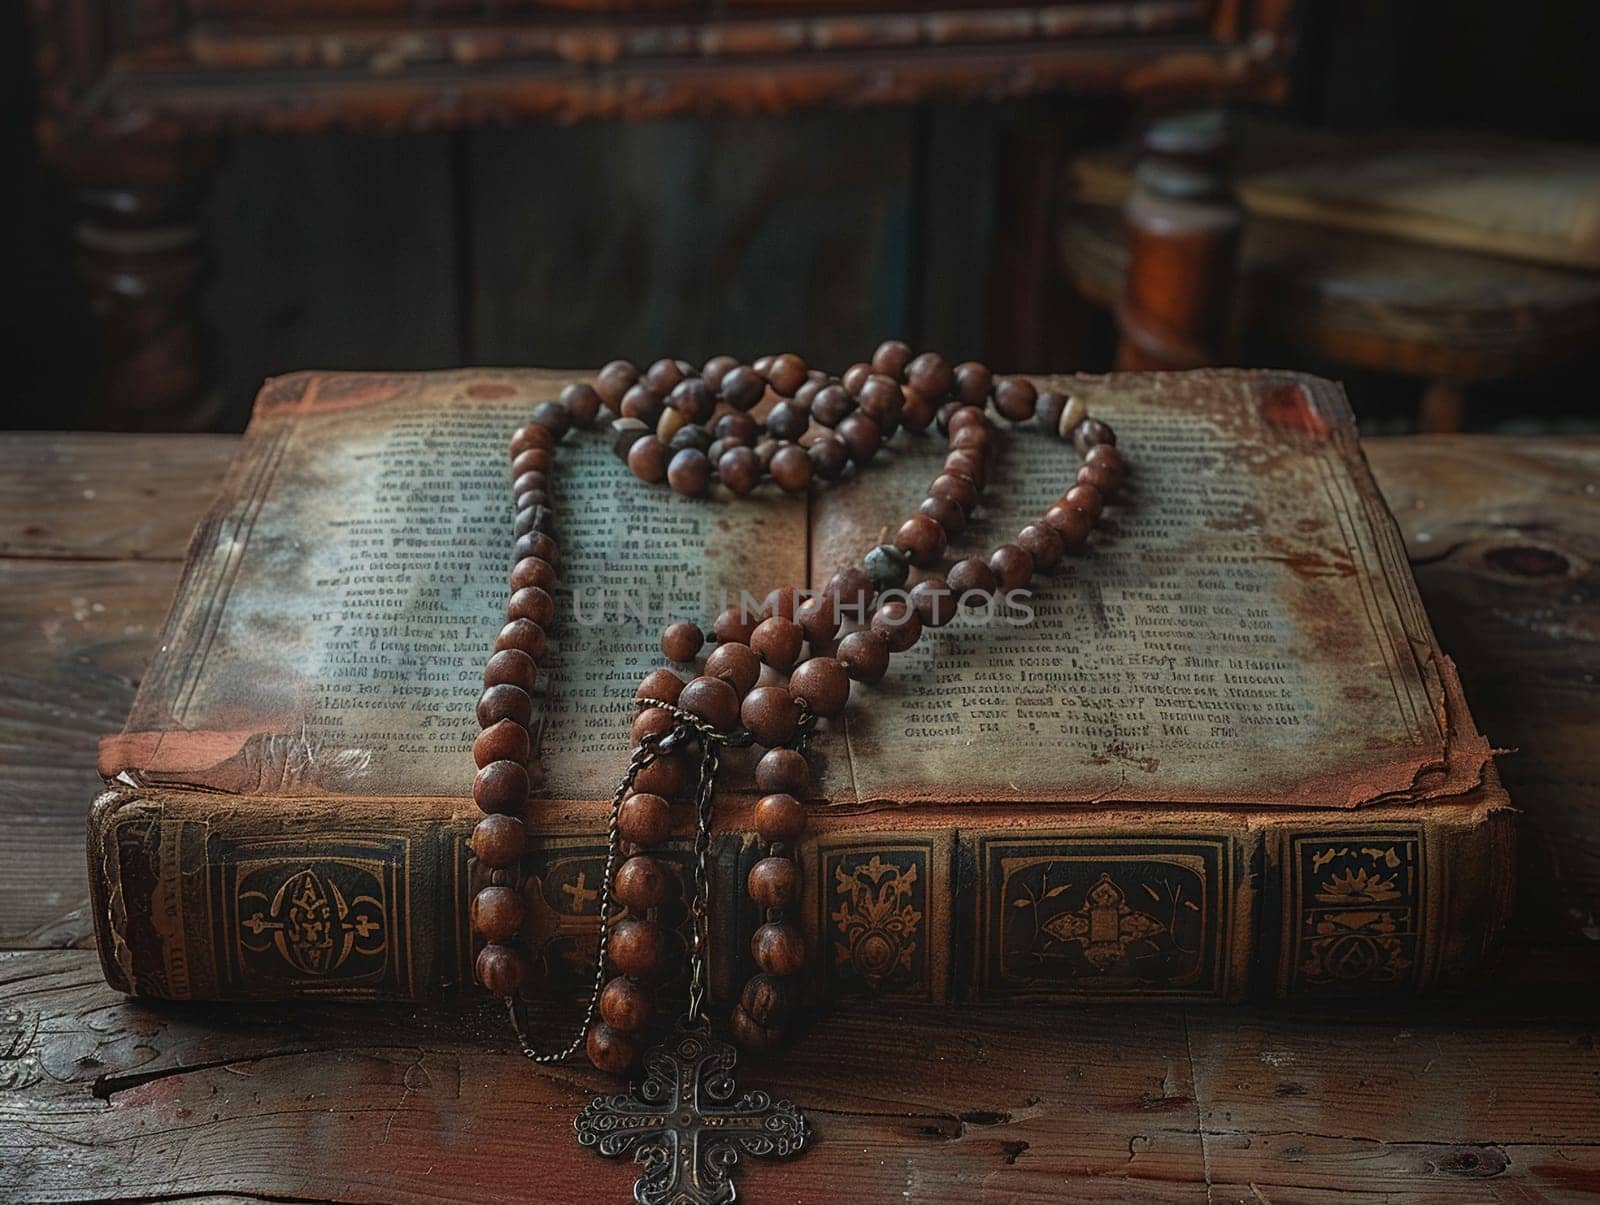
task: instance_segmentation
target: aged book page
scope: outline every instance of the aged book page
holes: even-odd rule
[[[870,705],[852,707],[827,752],[833,791],[859,799],[1129,801],[1354,806],[1384,797],[1411,797],[1476,784],[1487,750],[1475,733],[1452,733],[1454,672],[1441,666],[1395,531],[1357,450],[1349,410],[1336,386],[1292,374],[1220,372],[1058,380],[1114,425],[1135,469],[1126,503],[1108,512],[1089,554],[1034,582],[1028,623],[1019,611],[969,614],[922,640],[870,694]],[[884,536],[938,471],[937,447],[903,455],[815,503],[812,569],[816,584]],[[994,482],[959,545],[985,553],[1043,513],[1071,481],[1076,453],[1029,427],[1001,441]]]
[[[473,708],[484,663],[504,617],[512,524],[506,449],[510,433],[576,374],[483,371],[419,375],[305,374],[269,383],[217,510],[198,535],[159,656],[141,690],[126,732],[102,748],[102,772],[249,794],[463,797],[472,779]],[[561,607],[535,697],[550,796],[573,799],[608,798],[626,750],[631,695],[645,669],[658,662],[662,616],[699,617],[706,598],[804,580],[806,547],[804,501],[763,495],[733,510],[638,486],[600,435],[567,440],[554,475],[562,561]]]

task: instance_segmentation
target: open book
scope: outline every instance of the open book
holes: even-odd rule
[[[1510,816],[1489,757],[1422,611],[1397,533],[1361,457],[1348,407],[1336,385],[1287,373],[1210,372],[1056,380],[1116,426],[1134,481],[1085,554],[1035,582],[1031,616],[969,614],[925,636],[878,687],[856,684],[844,717],[819,729],[803,910],[818,993],[871,992],[907,997],[1216,999],[1350,990],[1407,991],[1469,981],[1493,955],[1511,891]],[[307,994],[416,998],[472,981],[467,903],[481,875],[470,853],[473,710],[483,660],[503,619],[512,525],[503,446],[532,407],[579,374],[476,370],[433,374],[301,374],[268,382],[222,494],[198,532],[161,643],[123,734],[106,738],[89,838],[100,945],[108,979],[126,990],[181,999]],[[591,957],[607,803],[625,763],[634,686],[656,664],[665,618],[710,619],[728,597],[825,579],[883,538],[930,479],[936,440],[903,435],[865,474],[804,498],[688,499],[632,480],[601,434],[569,434],[555,474],[562,584],[535,705],[546,786],[529,807],[527,939],[559,982]],[[1004,541],[1054,500],[1075,461],[1069,448],[1026,425],[1002,439],[992,486],[960,544],[981,551]],[[758,851],[748,834],[749,762],[732,759],[718,811],[713,981],[742,983],[756,917],[741,884]]]

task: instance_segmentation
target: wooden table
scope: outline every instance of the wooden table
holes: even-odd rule
[[[1110,1199],[1320,1201],[1363,1192],[1401,1200],[1564,1200],[1600,1192],[1600,1027],[1595,1016],[1594,900],[1600,892],[1600,837],[1592,803],[1600,777],[1600,574],[1600,442],[1457,437],[1372,441],[1371,458],[1401,522],[1444,646],[1458,657],[1482,728],[1518,754],[1503,761],[1506,784],[1529,817],[1520,941],[1501,988],[1481,998],[1381,1015],[1271,1008],[924,1009],[855,1007],[820,1018],[795,1052],[759,1068],[759,1078],[809,1110],[822,1141],[801,1163],[750,1166],[742,1177],[749,1201]],[[8,436],[0,450],[0,1067],[0,1200],[55,1201],[206,1196],[280,1200],[627,1200],[632,1170],[576,1149],[568,1128],[576,1107],[607,1082],[583,1065],[535,1069],[513,1053],[497,1012],[481,1009],[150,1006],[104,987],[87,932],[81,838],[97,735],[119,725],[153,645],[189,530],[233,447],[227,437]]]

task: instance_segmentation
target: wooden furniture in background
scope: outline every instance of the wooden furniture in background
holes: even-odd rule
[[[1395,1202],[1561,1200],[1600,1190],[1600,1049],[1593,1006],[1600,876],[1600,748],[1591,737],[1600,707],[1600,495],[1600,440],[1447,437],[1368,440],[1371,462],[1401,525],[1424,599],[1486,735],[1517,751],[1500,762],[1511,797],[1525,812],[1521,948],[1501,987],[1484,998],[1353,1015],[1342,1009],[1174,1007],[1049,1009],[854,1006],[815,1020],[796,1055],[758,1061],[750,1075],[812,1112],[824,1139],[799,1163],[752,1162],[741,1183],[749,1200],[806,1202],[969,1199],[1330,1200],[1365,1191]],[[236,443],[223,437],[13,436],[0,447],[0,817],[8,837],[0,849],[0,1198],[8,1200],[185,1199],[213,1193],[299,1200],[625,1200],[632,1171],[575,1147],[571,1113],[610,1082],[582,1065],[534,1068],[510,1046],[498,1008],[160,1007],[128,1000],[106,988],[86,935],[82,802],[93,788],[96,738],[120,724],[154,645],[187,539]]]
[[[1125,0],[1013,5],[956,0],[937,5],[865,0],[797,9],[783,0],[716,5],[699,0],[499,4],[483,0],[342,0],[318,6],[239,0],[119,5],[100,0],[32,0],[41,142],[84,206],[78,236],[80,265],[102,325],[107,384],[95,421],[128,427],[201,426],[210,414],[196,301],[207,260],[194,218],[223,138],[239,131],[424,131],[527,121],[636,120],[684,114],[764,113],[948,99],[999,99],[1067,89],[1163,97],[1281,96],[1290,53],[1288,0]],[[1046,272],[1056,148],[1019,176],[1014,155],[1002,156],[995,270],[996,329],[1011,333],[1040,327],[1037,302]]]

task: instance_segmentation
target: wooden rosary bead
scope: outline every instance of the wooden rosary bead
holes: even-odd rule
[[[1114,493],[1120,484],[1120,475],[1106,465],[1086,462],[1078,470],[1076,478],[1077,483],[1095,488],[1104,496]]]
[[[1038,394],[1035,406],[1035,415],[1042,430],[1053,433],[1058,430],[1061,417],[1068,403],[1068,396],[1053,390],[1042,390]]]
[[[892,544],[881,544],[868,551],[863,558],[863,569],[876,593],[880,594],[903,586],[908,577],[909,561],[904,552]]]
[[[827,433],[814,440],[805,450],[811,465],[812,475],[817,479],[825,481],[837,480],[844,475],[850,465],[850,452],[844,441],[835,434]]]
[[[949,440],[950,451],[966,451],[976,455],[986,462],[993,455],[993,441],[989,429],[972,426],[967,426],[953,432]]]
[[[531,586],[539,586],[548,592],[554,590],[558,579],[553,565],[545,559],[535,556],[528,556],[516,561],[508,581],[513,591]]]
[[[651,792],[638,792],[627,796],[618,812],[618,830],[623,840],[645,847],[657,846],[666,840],[671,831],[671,809],[666,799]]]
[[[692,424],[703,424],[710,419],[717,405],[717,400],[710,386],[700,377],[685,377],[667,395],[666,405],[681,414],[685,421]]]
[[[757,686],[744,698],[738,718],[758,743],[769,748],[785,744],[794,737],[799,724],[800,712],[794,697],[787,688],[780,686]]]
[[[528,692],[533,690],[537,679],[538,667],[533,659],[521,650],[507,649],[494,653],[486,662],[483,678],[484,687],[488,687],[503,684],[509,684]]]
[[[612,967],[620,973],[641,979],[650,977],[660,966],[666,947],[664,935],[660,927],[649,921],[626,917],[612,926],[608,946],[608,960]]]
[[[833,718],[843,711],[849,699],[850,682],[844,665],[834,657],[815,656],[796,667],[790,677],[789,691],[808,705],[815,714],[824,718]]]
[[[483,730],[474,741],[473,750],[475,764],[479,769],[495,761],[509,761],[524,765],[531,754],[531,741],[527,728],[521,723],[506,718]]]
[[[770,922],[758,928],[752,938],[751,951],[756,964],[762,971],[779,976],[793,975],[804,968],[806,957],[804,941],[798,929],[784,922]]]
[[[768,382],[776,392],[785,397],[793,397],[807,379],[807,369],[803,360],[797,355],[785,353],[775,357],[766,375]]]
[[[541,504],[534,504],[517,511],[514,517],[514,533],[518,537],[537,531],[546,531],[554,523],[554,514],[549,508]]]
[[[1115,434],[1111,427],[1102,421],[1092,418],[1086,418],[1072,430],[1073,443],[1080,455],[1087,455],[1091,448],[1100,445],[1109,444],[1114,446],[1117,442]]]
[[[520,688],[509,684],[498,684],[487,688],[479,696],[476,713],[481,728],[488,728],[503,720],[512,720],[526,727],[532,716],[532,700],[528,693]]]
[[[652,1010],[651,996],[638,981],[625,976],[615,976],[607,983],[601,994],[598,1006],[599,1015],[606,1026],[619,1033],[635,1033],[643,1029],[649,1021]]]
[[[642,1045],[637,1035],[620,1031],[602,1021],[593,1026],[586,1037],[585,1052],[591,1063],[596,1069],[615,1075],[620,1075],[627,1071],[639,1055]]]
[[[752,866],[747,878],[747,890],[752,901],[762,908],[788,908],[799,899],[801,888],[801,872],[796,862],[786,857],[769,856],[760,860]]]
[[[684,379],[684,374],[676,361],[670,358],[661,358],[651,364],[644,373],[644,380],[656,394],[665,396]]]
[[[636,691],[635,697],[653,699],[669,703],[677,703],[684,686],[684,680],[671,670],[666,668],[658,668],[645,676]]]
[[[649,737],[660,737],[671,731],[677,726],[678,722],[675,716],[664,708],[648,707],[641,710],[634,718],[630,726],[630,745],[637,748]]]
[[[984,399],[972,404],[962,405],[952,412],[947,422],[947,438],[954,438],[960,431],[970,428],[985,430],[989,428],[989,420],[983,407],[987,399],[987,392]]]
[[[805,433],[809,426],[809,416],[792,402],[779,402],[768,412],[765,422],[765,429],[771,437],[785,443],[796,441]]]
[[[623,397],[620,408],[621,417],[636,419],[645,424],[651,431],[655,429],[665,409],[663,399],[647,385],[641,382],[630,389]]]
[[[953,372],[955,393],[959,401],[966,405],[980,407],[986,405],[992,386],[993,378],[990,370],[983,364],[973,361],[968,361],[957,365]]]
[[[859,393],[861,387],[874,371],[873,366],[867,362],[857,362],[848,367],[840,377],[840,385],[853,397]]]
[[[746,496],[759,485],[763,474],[763,469],[753,449],[742,446],[736,446],[723,453],[715,465],[719,479],[734,495]]]
[[[1057,565],[1065,554],[1065,544],[1053,527],[1040,523],[1027,525],[1018,533],[1017,544],[1032,557],[1036,568],[1047,571]]]
[[[514,480],[529,472],[539,472],[548,474],[553,470],[555,462],[554,455],[549,446],[532,446],[519,453],[511,462],[511,475]]]
[[[810,769],[805,757],[796,750],[785,748],[773,748],[763,755],[756,765],[754,776],[757,789],[766,794],[786,794],[801,799],[810,793]]]
[[[664,446],[656,435],[650,434],[637,439],[628,450],[627,462],[630,472],[639,480],[652,484],[659,483],[666,478],[666,459]]]
[[[748,645],[756,627],[760,621],[758,617],[750,616],[740,605],[731,605],[720,612],[713,624],[713,634],[716,640],[722,643],[734,642]]]
[[[1100,491],[1091,485],[1079,483],[1068,489],[1061,500],[1063,504],[1083,511],[1089,518],[1091,523],[1098,520],[1104,509],[1104,500]]]
[[[865,571],[855,567],[850,567],[834,573],[824,587],[824,595],[836,600],[838,610],[843,617],[858,621],[865,621],[866,609],[874,595],[873,586]]]
[[[625,360],[614,360],[605,365],[600,371],[595,380],[595,389],[607,406],[615,412],[623,396],[639,379],[639,370],[631,363]]]
[[[718,419],[713,429],[713,435],[730,446],[738,444],[753,445],[760,432],[761,426],[749,413],[738,411],[733,411],[724,414]]]
[[[805,809],[796,797],[786,792],[775,792],[762,797],[755,806],[753,813],[753,822],[757,832],[765,842],[792,843],[804,830],[806,823]]]
[[[524,809],[529,795],[530,781],[526,766],[521,762],[503,760],[491,762],[479,769],[474,779],[472,791],[476,804],[485,813],[517,814]]]
[[[688,753],[681,749],[658,757],[640,770],[634,779],[634,787],[641,792],[658,794],[668,798],[680,798],[687,791],[694,780],[694,768],[690,763]]]
[[[704,452],[688,446],[673,455],[667,470],[667,480],[674,492],[687,497],[700,497],[708,491],[711,479],[711,463]]]
[[[1004,417],[1014,423],[1024,421],[1034,415],[1037,398],[1037,389],[1028,379],[1018,376],[1007,376],[995,381],[993,394],[996,410]]]
[[[882,443],[882,433],[878,424],[865,413],[855,412],[843,419],[838,425],[837,433],[844,442],[854,463],[860,466],[868,463],[876,454]]]
[[[559,401],[569,414],[574,425],[584,429],[591,428],[597,419],[603,403],[600,394],[592,385],[585,383],[573,383],[564,388],[559,397]]]
[[[760,972],[748,980],[741,994],[739,1006],[758,1026],[768,1030],[780,1030],[789,1018],[793,1002],[793,993],[787,981],[780,977]]]
[[[846,635],[837,646],[836,655],[850,678],[871,684],[881,680],[889,667],[890,653],[889,642],[882,633],[870,630],[861,630]]]
[[[893,543],[905,553],[913,566],[927,568],[937,564],[944,554],[948,543],[948,537],[943,527],[933,519],[924,514],[915,514],[904,521],[896,533]]]
[[[1031,579],[1034,569],[1034,557],[1019,544],[1009,543],[996,548],[991,554],[988,563],[997,580],[999,590],[1003,593],[1009,593],[1026,585]]]
[[[957,535],[965,528],[967,520],[966,510],[948,497],[931,496],[924,499],[919,508],[919,513],[925,515],[939,523],[948,535]]]
[[[873,375],[863,386],[858,399],[862,415],[871,419],[879,429],[880,441],[885,441],[893,435],[899,426],[905,400],[902,388],[898,382],[885,375]]]
[[[704,664],[704,672],[709,676],[728,682],[742,699],[754,688],[760,677],[761,660],[747,644],[734,642],[721,644],[708,655]]]
[[[657,859],[644,854],[635,854],[619,866],[613,879],[613,896],[633,913],[642,913],[657,906],[666,899],[673,885],[672,877]]]
[[[1086,465],[1097,465],[1113,469],[1119,476],[1125,476],[1127,467],[1124,458],[1114,443],[1100,443],[1090,447],[1083,458]]]
[[[1054,529],[1061,538],[1066,550],[1070,552],[1078,550],[1085,546],[1092,527],[1092,522],[1086,511],[1063,504],[1055,504],[1047,511],[1043,518],[1044,524]]]
[[[761,619],[779,617],[792,620],[797,618],[798,611],[806,593],[801,587],[793,586],[776,587],[764,596]]]
[[[702,674],[684,686],[677,701],[682,709],[698,717],[720,731],[731,731],[739,723],[740,701],[738,694],[727,681]]]
[[[559,546],[552,536],[541,531],[531,532],[526,545],[519,539],[517,543],[518,548],[527,551],[519,551],[518,559],[537,558],[545,560],[554,570],[559,563]]]
[[[793,442],[779,448],[774,454],[768,468],[773,479],[786,493],[795,494],[803,493],[809,485],[812,477],[812,464],[806,450]]]
[[[541,425],[529,423],[517,429],[513,434],[509,447],[509,455],[514,463],[523,453],[531,448],[539,448],[548,450],[554,447],[555,441],[552,434]],[[522,470],[513,469],[513,477]]]
[[[909,385],[932,398],[941,398],[949,394],[954,385],[954,372],[942,356],[934,352],[924,352],[910,361],[905,370],[905,378]]]
[[[796,611],[796,619],[811,650],[815,653],[828,647],[837,633],[840,623],[838,601],[832,596],[825,593],[805,599]]]
[[[493,942],[506,942],[515,936],[521,927],[524,916],[524,906],[521,898],[511,887],[490,885],[480,889],[473,897],[470,907],[470,918],[473,929],[487,940]]]
[[[738,366],[739,362],[735,357],[723,354],[711,357],[705,363],[702,369],[702,377],[713,391],[720,391],[725,375],[734,368]]]
[[[915,585],[910,592],[911,602],[923,627],[937,628],[947,625],[954,617],[958,608],[955,594],[944,578],[937,575],[930,575]]]
[[[970,512],[979,502],[979,492],[975,485],[969,478],[949,473],[942,473],[934,479],[929,488],[928,494],[933,497],[946,498],[960,506],[966,512]]]
[[[944,473],[967,478],[981,491],[988,485],[988,469],[984,456],[975,449],[967,448],[957,448],[945,457],[943,469]]]
[[[669,660],[677,662],[690,662],[696,657],[704,643],[704,635],[697,625],[687,621],[670,624],[663,632],[661,639],[661,648],[663,653]]]
[[[510,945],[496,943],[485,946],[477,955],[474,965],[475,977],[480,985],[497,996],[509,997],[518,991],[527,975],[527,962],[521,951]]]
[[[548,625],[555,615],[555,604],[553,596],[547,591],[537,586],[529,586],[515,591],[508,602],[507,609],[508,620],[527,619],[543,627]]]
[[[834,428],[848,416],[856,407],[856,401],[851,390],[844,385],[829,385],[818,391],[812,402],[810,410],[811,417],[825,427]]]
[[[899,340],[885,340],[875,350],[871,360],[871,367],[877,373],[898,379],[914,356],[914,351],[908,344]]]
[[[526,848],[526,828],[518,817],[500,813],[485,815],[474,828],[469,843],[475,857],[488,868],[503,868],[513,866],[522,858]]]
[[[742,1006],[735,1006],[729,1016],[729,1033],[735,1043],[742,1049],[751,1053],[759,1053],[772,1050],[783,1042],[783,1033],[781,1029],[764,1027],[755,1022]]]
[[[724,401],[737,410],[748,411],[761,401],[766,389],[766,381],[750,367],[740,364],[731,369],[722,377],[721,394]]]
[[[547,635],[543,627],[528,619],[515,619],[506,623],[497,635],[493,650],[519,649],[537,661],[545,653],[548,643]]]
[[[937,408],[936,400],[912,386],[904,386],[903,391],[903,402],[900,412],[900,424],[913,433],[919,433],[925,430],[933,421]]]
[[[756,626],[750,637],[750,646],[766,664],[783,673],[787,673],[795,664],[799,656],[804,637],[803,630],[792,620],[776,615],[764,620]]]
[[[547,491],[550,485],[550,475],[546,472],[535,469],[530,469],[516,476],[513,481],[511,491],[514,498],[519,498],[538,492]],[[546,500],[542,497],[534,499],[541,502]],[[518,503],[519,509],[528,503]]]
[[[809,415],[816,396],[830,383],[830,379],[826,374],[813,371],[808,373],[806,380],[790,401],[804,413]]]
[[[549,429],[558,440],[565,435],[572,425],[572,416],[564,406],[557,402],[545,401],[536,405],[532,413],[532,422]]]
[[[920,637],[922,628],[921,619],[909,602],[893,599],[882,604],[874,615],[871,624],[871,630],[885,638],[891,652],[896,653],[904,652],[913,646]]]
[[[998,579],[985,559],[969,556],[952,565],[947,576],[948,585],[956,602],[963,606],[987,606],[998,588]]]

